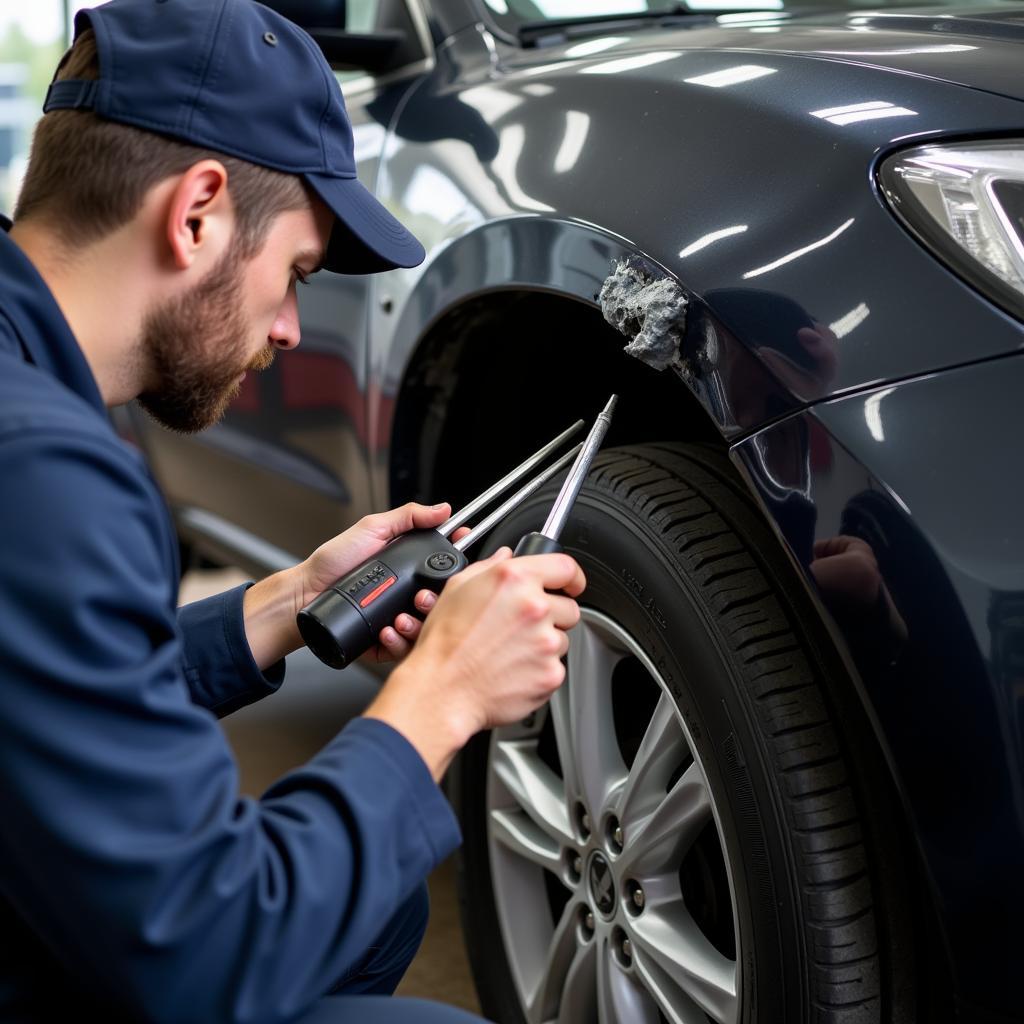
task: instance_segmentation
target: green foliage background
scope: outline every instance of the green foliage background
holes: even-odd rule
[[[63,52],[62,44],[60,40],[41,46],[31,41],[17,24],[12,24],[4,37],[0,41],[0,63],[23,64],[28,67],[28,78],[25,89],[25,93],[40,114],[44,97],[57,63]]]

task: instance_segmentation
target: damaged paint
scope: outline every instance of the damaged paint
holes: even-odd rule
[[[658,370],[663,370],[670,366],[682,373],[686,371],[680,349],[686,324],[687,297],[677,283],[640,257],[632,256],[616,263],[612,273],[605,281],[598,297],[605,319],[631,341],[624,347],[626,352]]]

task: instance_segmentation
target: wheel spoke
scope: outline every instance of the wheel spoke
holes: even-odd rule
[[[619,799],[618,818],[626,829],[653,813],[665,795],[667,785],[673,774],[690,752],[672,700],[666,694],[662,693],[632,765]]]
[[[611,693],[611,678],[614,667],[623,655],[615,651],[586,623],[581,623],[572,631],[567,663],[568,715],[568,739],[577,790],[592,817],[600,813],[610,793],[626,779],[627,771],[621,757],[615,731]]]
[[[626,848],[620,860],[622,873],[638,877],[654,876],[677,868],[685,853],[697,838],[706,824],[712,820],[710,796],[700,768],[695,762],[687,769],[669,792],[646,818],[628,829]]]
[[[523,811],[556,843],[568,843],[573,841],[563,783],[538,755],[535,740],[508,740],[495,744],[492,762],[494,771]]]
[[[596,970],[598,946],[597,940],[593,940],[579,949],[568,971],[562,993],[556,1024],[577,1024],[594,1021],[597,1012],[596,1005]]]
[[[552,1019],[557,1014],[570,971],[573,967],[579,951],[577,940],[577,923],[578,905],[571,902],[566,906],[550,942],[544,968],[529,1002],[527,1017],[530,1024],[541,1024]]]
[[[611,940],[606,939],[601,942],[597,963],[597,986],[598,1024],[658,1024],[657,1008],[644,988],[625,970],[616,961]]]
[[[573,744],[573,733],[571,725],[571,713],[569,691],[569,685],[565,684],[552,695],[548,706],[553,726],[555,739],[561,767],[566,799],[573,799],[574,795],[581,792]],[[582,624],[575,628],[582,629]]]
[[[728,959],[715,948],[701,931],[680,898],[647,911],[631,925],[636,968],[670,1021],[689,1022],[693,1017],[692,1004],[720,1024],[736,1024],[738,1012],[736,985],[736,962]]]
[[[525,812],[516,810],[497,810],[491,812],[490,819],[491,834],[497,840],[513,852],[560,877],[562,865],[560,844],[537,825]]]

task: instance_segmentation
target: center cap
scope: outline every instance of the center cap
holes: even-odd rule
[[[591,859],[588,873],[590,894],[594,904],[600,913],[606,917],[612,916],[615,908],[615,885],[610,866],[601,853],[595,852]]]

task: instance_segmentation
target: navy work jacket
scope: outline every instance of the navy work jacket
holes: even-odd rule
[[[276,690],[284,676],[283,662],[261,673],[246,643],[242,613],[244,586],[177,611],[177,549],[169,514],[142,458],[114,433],[85,358],[45,282],[8,234],[0,229],[0,932],[0,1021],[56,1021],[82,1018],[201,1022],[284,1021],[307,1008],[357,964],[401,903],[459,840],[456,820],[418,753],[383,722],[358,718],[304,766],[283,777],[259,800],[240,797],[235,763],[216,718]]]

